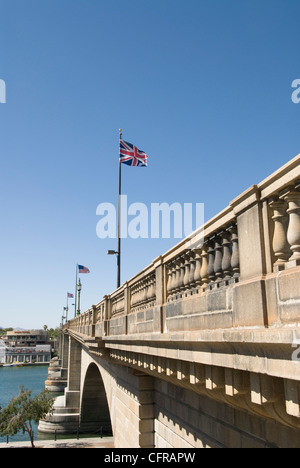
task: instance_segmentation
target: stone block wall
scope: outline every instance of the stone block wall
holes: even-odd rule
[[[155,383],[154,406],[155,419],[154,426],[155,433],[154,438],[155,447],[160,448],[245,448],[258,448],[289,447],[294,448],[300,446],[299,431],[253,414],[234,408],[228,404],[219,402],[191,391],[157,379]]]

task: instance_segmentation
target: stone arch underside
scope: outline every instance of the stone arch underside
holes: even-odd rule
[[[98,432],[102,431],[105,433],[112,433],[112,428],[110,414],[105,388],[100,372],[96,364],[91,363],[87,370],[83,387],[80,416],[80,428],[85,432],[89,431],[94,432]]]

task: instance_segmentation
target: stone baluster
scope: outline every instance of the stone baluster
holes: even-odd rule
[[[140,285],[141,284],[137,283],[135,289],[135,307],[138,307],[140,299]]]
[[[145,303],[147,295],[147,284],[144,278],[142,281],[141,279],[141,295],[140,308],[142,308]]]
[[[231,264],[232,248],[232,244],[230,238],[230,232],[229,234],[228,229],[222,232],[222,242],[223,250],[222,267],[224,280],[228,280],[231,276]]]
[[[133,307],[136,307],[136,305],[138,301],[138,287],[139,286],[135,285],[133,290],[133,294],[132,298],[133,302]]]
[[[201,268],[200,272],[202,285],[203,289],[207,286],[209,282],[208,271],[208,242],[206,241],[203,245],[201,255]]]
[[[131,308],[132,310],[135,306],[136,302],[136,285],[135,285],[130,288],[130,302]]]
[[[148,304],[152,300],[154,291],[154,286],[153,288],[154,282],[153,276],[152,273],[149,277],[148,286],[147,296],[147,300]]]
[[[143,284],[143,301],[142,305],[145,305],[147,303],[147,299],[149,286],[149,279],[147,278],[145,278],[142,280]]]
[[[140,310],[142,302],[143,302],[144,293],[143,282],[141,281],[139,281],[139,289],[138,304],[137,303],[138,307],[138,310]]]
[[[188,290],[190,286],[190,280],[189,282],[190,272],[190,253],[188,250],[183,257],[184,265],[184,275],[183,280],[184,290]]]
[[[174,261],[171,261],[169,264],[169,268],[170,282],[168,282],[168,285],[167,294],[169,298],[173,295],[175,286],[176,284],[176,265]]]
[[[190,288],[194,288],[195,286],[195,277],[194,279],[195,273],[196,262],[195,255],[195,251],[191,251],[190,254],[190,265],[189,278],[189,282]]]
[[[125,308],[125,299],[124,294],[123,294],[120,299],[120,306],[119,310],[123,312],[124,314]]]
[[[172,262],[170,262],[167,267],[167,296],[168,298],[171,294],[172,288],[172,280],[173,266]]]
[[[176,293],[180,291],[180,285],[181,265],[180,258],[178,258],[175,260],[175,264],[176,272],[175,279],[174,292]]]
[[[147,298],[147,303],[151,302],[153,295],[154,290],[153,285],[154,282],[153,277],[151,274],[148,279],[148,283]]]
[[[221,233],[219,233],[215,236],[214,241],[214,272],[216,281],[219,282],[222,278],[223,274],[222,265],[223,249],[222,242]]]
[[[239,257],[238,237],[237,230],[237,226],[234,224],[227,228],[231,235],[232,249],[231,262],[231,266],[233,274],[233,278],[238,279],[240,274]]]
[[[196,287],[199,287],[202,281],[201,280],[201,263],[202,265],[201,256],[201,250],[199,249],[197,249],[193,252],[195,252],[195,262],[194,279],[194,283]]]
[[[179,291],[183,291],[185,287],[184,284],[185,266],[185,259],[183,255],[180,258],[180,270],[179,287]]]
[[[151,299],[154,301],[156,301],[156,275],[155,272],[152,276],[152,292]]]
[[[171,264],[172,266],[172,275],[171,290],[170,290],[172,295],[174,294],[176,287],[176,272],[177,274],[176,266],[176,262],[174,259]]]
[[[138,283],[136,283],[134,293],[135,298],[134,299],[134,307],[137,308],[139,304],[140,296],[140,284]]]
[[[276,259],[274,267],[280,270],[291,255],[290,248],[287,238],[287,233],[289,220],[287,212],[287,205],[285,201],[274,197],[269,201],[269,205],[273,212],[272,220],[274,221],[273,243],[272,243],[274,255]]]
[[[138,300],[138,286],[136,283],[132,288],[132,304],[131,306],[132,308],[136,308]]]
[[[147,303],[148,305],[150,301],[151,302],[152,297],[153,293],[153,286],[152,275],[150,275],[148,279],[147,297]]]
[[[209,279],[209,282],[213,282],[215,279],[214,261],[215,259],[214,245],[213,238],[211,238],[208,243],[208,247],[207,252],[208,258],[207,275]]]
[[[140,308],[143,298],[143,285],[141,280],[138,284],[138,304],[137,302],[138,308]]]
[[[292,255],[289,261],[295,263],[295,265],[300,264],[300,193],[294,189],[289,190],[284,197],[284,198],[288,205],[287,213],[289,214],[289,223],[287,235],[287,239],[290,245],[290,248],[292,252]]]

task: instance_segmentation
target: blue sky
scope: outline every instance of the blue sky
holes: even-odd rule
[[[146,151],[149,157],[147,169],[124,167],[122,176],[123,192],[130,202],[205,203],[205,219],[210,218],[226,207],[231,200],[253,184],[258,183],[300,152],[300,106],[291,101],[293,80],[300,78],[299,42],[300,0],[4,0],[0,0],[0,78],[5,81],[7,89],[6,104],[0,104],[0,160],[1,190],[0,209],[1,221],[0,242],[1,274],[0,326],[35,328],[59,325],[67,291],[74,292],[76,262],[88,267],[92,273],[82,276],[82,311],[100,301],[103,295],[113,291],[116,285],[116,259],[106,255],[106,250],[118,247],[113,239],[100,240],[96,235],[98,203],[109,202],[117,204],[118,180],[118,129],[123,128],[123,138]],[[175,243],[179,239],[127,239],[123,241],[122,282],[128,279]]]

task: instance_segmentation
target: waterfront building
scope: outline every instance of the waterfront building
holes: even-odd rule
[[[6,346],[3,340],[0,339],[0,364],[2,364],[6,363]]]
[[[21,346],[32,347],[40,345],[50,344],[48,332],[44,330],[16,330],[7,332],[6,336],[2,337],[6,345],[12,347],[17,347]]]
[[[12,347],[6,346],[2,339],[0,340],[0,364],[11,364],[16,363],[20,364],[25,363],[49,363],[51,358],[51,345],[39,345],[31,347]]]
[[[12,331],[7,333],[0,342],[0,364],[27,363],[49,363],[51,359],[52,349],[52,344],[49,340],[49,337],[47,332],[43,330],[33,330],[25,331]]]

